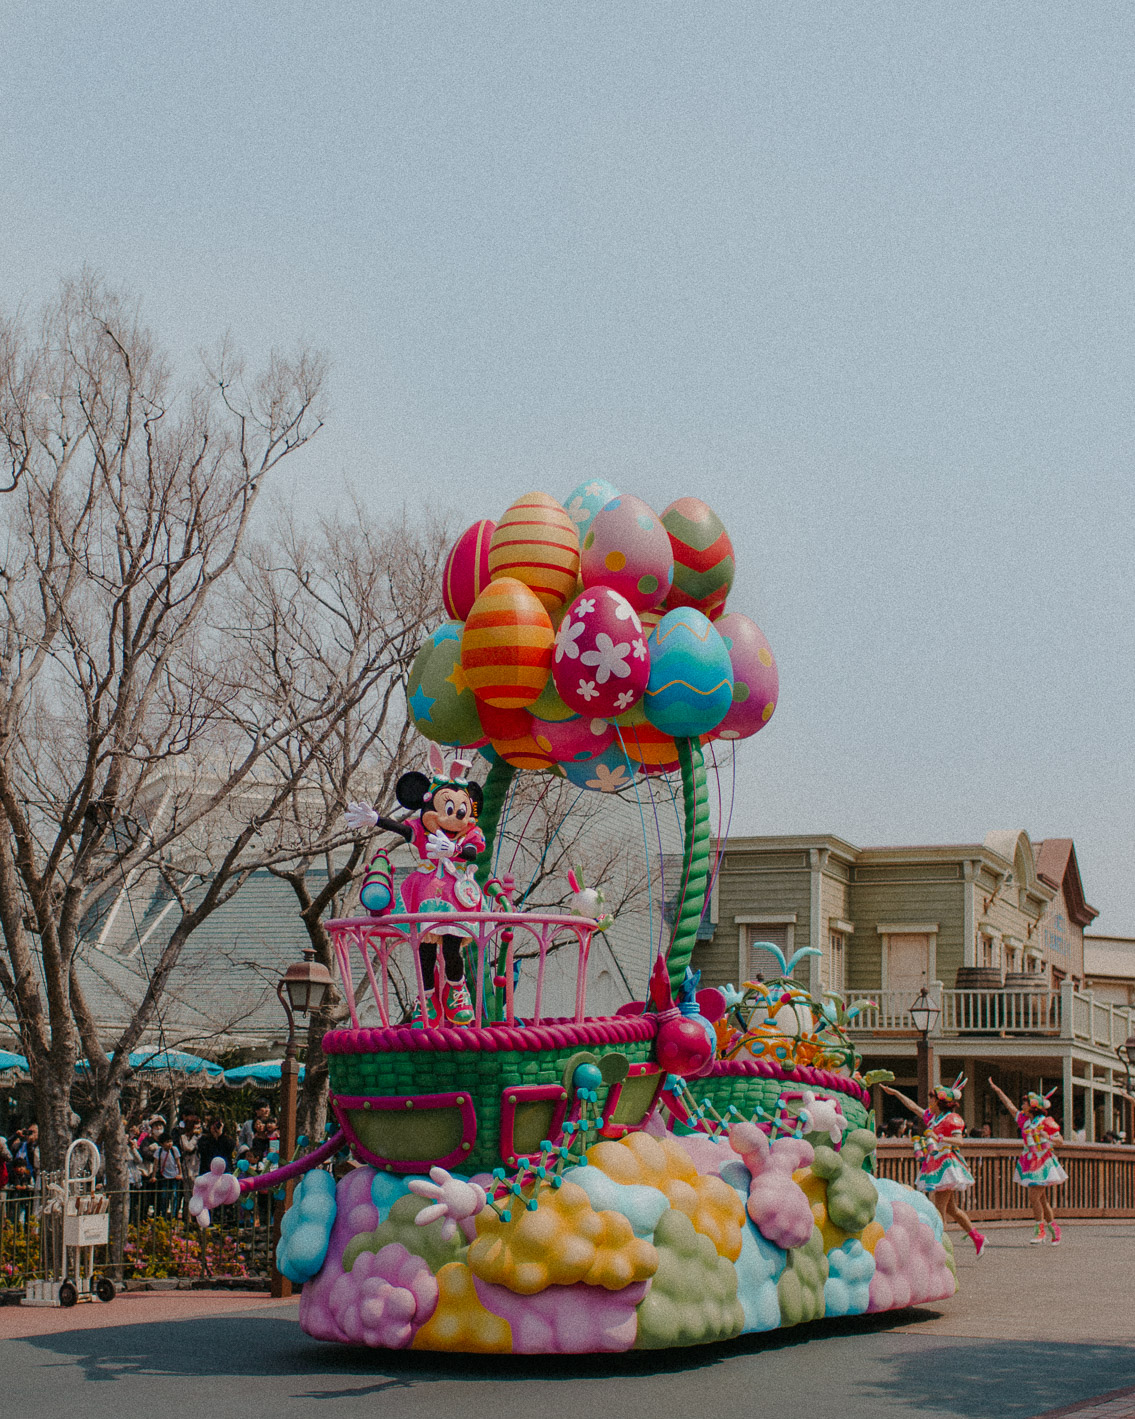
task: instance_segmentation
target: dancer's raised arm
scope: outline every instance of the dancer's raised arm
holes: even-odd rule
[[[999,1098],[1010,1115],[1015,1117],[1019,1110],[1018,1107],[1000,1087],[995,1084],[992,1078],[989,1078],[988,1082],[995,1093]]]
[[[881,1089],[886,1093],[899,1100],[921,1122],[924,1111],[922,1107],[900,1091],[882,1083]]]

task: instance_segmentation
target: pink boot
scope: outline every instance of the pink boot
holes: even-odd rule
[[[975,1260],[980,1259],[982,1256],[987,1243],[987,1239],[985,1235],[980,1233],[975,1230],[970,1233],[970,1239],[973,1243],[975,1248]]]

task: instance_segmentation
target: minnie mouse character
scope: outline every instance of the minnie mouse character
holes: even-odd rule
[[[418,856],[418,864],[399,888],[406,913],[459,914],[486,910],[482,891],[475,879],[472,864],[485,848],[485,839],[476,821],[483,802],[481,786],[467,779],[470,762],[455,756],[447,769],[439,747],[431,743],[429,757],[431,776],[412,771],[401,776],[394,790],[399,803],[414,815],[402,821],[381,817],[366,803],[349,803],[345,821],[355,830],[377,826],[400,835]],[[443,1022],[466,1027],[476,1018],[465,979],[462,945],[473,935],[457,920],[449,932],[431,928],[420,940],[420,961],[426,989],[424,1007],[420,1000],[411,1023],[414,1028],[433,1027]],[[360,903],[374,916],[389,911],[393,900],[393,883],[388,854],[380,849],[371,859],[360,890]],[[439,971],[439,944],[444,965]]]

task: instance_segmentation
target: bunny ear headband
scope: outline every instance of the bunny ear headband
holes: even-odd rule
[[[431,774],[430,793],[450,784],[464,788],[468,783],[468,773],[472,766],[472,760],[455,753],[447,768],[440,746],[432,742],[429,746],[428,757]]]
[[[1057,1085],[1046,1094],[1042,1094],[1035,1092],[1029,1092],[1026,1097],[1026,1102],[1033,1108],[1039,1111],[1049,1111],[1051,1098],[1055,1094]]]
[[[945,1102],[954,1103],[960,1102],[964,1088],[968,1082],[964,1075],[959,1074],[951,1086],[938,1085],[934,1088],[933,1092],[936,1097]]]

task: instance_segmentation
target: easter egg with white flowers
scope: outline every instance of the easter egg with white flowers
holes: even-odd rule
[[[619,496],[618,490],[607,479],[595,478],[580,484],[564,501],[564,509],[576,527],[581,545],[597,513],[612,500]]]
[[[591,760],[567,762],[563,766],[565,777],[575,786],[595,792],[615,793],[632,785],[636,766],[629,762],[617,741]]]
[[[552,662],[552,677],[562,701],[578,713],[593,718],[609,718],[630,708],[642,695],[649,679],[650,667],[645,633],[634,607],[621,595],[605,585],[588,589],[575,598],[556,633]]]

